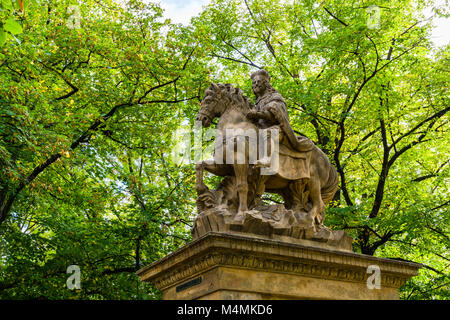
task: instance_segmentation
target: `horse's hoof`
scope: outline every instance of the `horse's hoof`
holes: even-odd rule
[[[236,214],[236,215],[233,220],[233,222],[241,223],[243,222],[245,218],[245,214],[243,212]]]

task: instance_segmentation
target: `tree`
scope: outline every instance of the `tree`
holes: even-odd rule
[[[155,5],[131,0],[125,5],[112,1],[86,1],[74,11],[70,1],[45,1],[38,6],[30,5],[23,15],[23,33],[5,43],[0,64],[0,136],[0,224],[1,242],[0,296],[14,298],[139,298],[158,297],[156,293],[140,282],[134,272],[189,240],[188,232],[193,204],[192,186],[193,173],[166,163],[171,150],[171,134],[181,121],[180,116],[191,118],[200,97],[199,93],[209,72],[202,62],[194,34],[161,18],[162,9]],[[70,291],[65,286],[67,266],[79,264],[82,274],[81,290]]]

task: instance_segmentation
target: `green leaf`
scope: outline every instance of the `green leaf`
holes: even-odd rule
[[[5,44],[6,38],[6,34],[3,29],[0,29],[0,46],[3,46],[4,42]]]
[[[22,27],[18,21],[12,18],[10,18],[3,24],[4,30],[8,31],[12,34],[18,34],[22,32]]]
[[[2,0],[1,3],[3,8],[4,8],[8,9],[13,10],[12,2],[9,0]]]

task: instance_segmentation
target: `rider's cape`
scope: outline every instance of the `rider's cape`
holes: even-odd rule
[[[309,167],[311,155],[312,151],[302,152],[295,151],[289,148],[285,145],[284,141],[281,141],[280,146],[279,167],[278,174],[283,178],[290,180],[296,180],[304,178],[310,178],[310,172]],[[283,140],[286,140],[285,136]]]
[[[310,179],[310,163],[311,155],[312,151],[302,152],[294,150],[283,132],[280,129],[279,137],[278,166],[271,165],[272,168],[277,168],[276,174],[285,179],[289,180]],[[277,159],[273,153],[270,161],[276,161]],[[270,128],[276,127],[280,127],[278,126],[274,126]]]
[[[292,180],[296,180],[304,178],[310,178],[310,172],[309,168],[311,155],[312,151],[300,152],[294,149],[286,136],[286,134],[283,130],[292,130],[290,123],[285,101],[279,93],[276,91],[256,102],[258,109],[262,109],[270,103],[272,107],[274,107],[278,110],[278,114],[281,116],[280,123],[284,124],[283,128],[280,132],[279,149],[279,162],[277,174],[284,179]],[[274,160],[273,156],[271,160]]]

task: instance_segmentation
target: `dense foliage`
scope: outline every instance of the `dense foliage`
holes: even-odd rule
[[[210,81],[231,83],[242,88],[252,98],[250,72],[265,67],[273,77],[272,85],[286,98],[293,128],[309,137],[327,153],[340,174],[340,188],[327,214],[325,225],[347,231],[354,239],[355,252],[418,262],[424,265],[419,274],[401,288],[401,297],[407,299],[449,299],[449,274],[450,216],[448,210],[449,179],[448,84],[449,47],[435,48],[430,41],[431,19],[421,12],[434,4],[421,1],[324,1],[214,0],[187,27],[164,20],[160,6],[144,1],[83,0],[74,10],[75,1],[64,0],[18,1],[0,0],[0,153],[0,298],[25,299],[152,299],[160,297],[157,290],[139,281],[134,272],[190,240],[189,230],[195,216],[194,165],[174,163],[170,155],[173,149],[173,134],[177,128],[192,125],[204,91]],[[81,290],[68,290],[66,268],[74,264],[81,268]],[[368,23],[370,5],[377,5],[381,10],[379,25]],[[432,17],[447,14],[442,8],[434,7]]]

